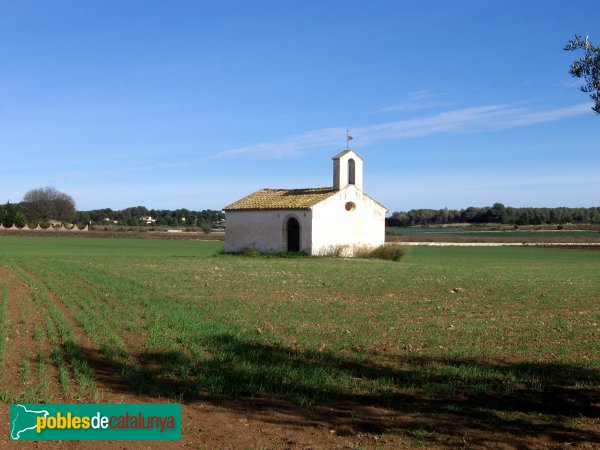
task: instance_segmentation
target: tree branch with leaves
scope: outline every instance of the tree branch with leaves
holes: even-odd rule
[[[593,110],[600,115],[600,47],[592,45],[587,35],[584,40],[581,36],[576,35],[574,39],[568,42],[564,49],[570,51],[583,50],[584,54],[581,58],[573,62],[570,69],[570,73],[575,77],[585,79],[585,85],[580,87],[582,91],[588,93],[594,102]]]

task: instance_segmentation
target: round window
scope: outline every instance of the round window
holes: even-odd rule
[[[347,211],[352,211],[356,209],[356,207],[355,203],[351,202],[347,202],[345,205],[346,212]]]

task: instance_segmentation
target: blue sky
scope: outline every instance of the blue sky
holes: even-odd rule
[[[332,156],[345,148],[345,129],[353,135],[352,147],[365,158],[365,191],[393,211],[415,208],[460,208],[501,203],[513,206],[597,206],[600,202],[600,118],[591,111],[591,101],[567,71],[577,54],[561,50],[577,32],[600,43],[600,2],[479,0],[465,1],[250,1],[209,0],[195,1],[8,1],[0,0],[0,201],[18,202],[33,187],[52,186],[73,196],[79,209],[113,208],[144,205],[150,208],[218,209],[255,190],[266,187],[314,187],[332,185]]]

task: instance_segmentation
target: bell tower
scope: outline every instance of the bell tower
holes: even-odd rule
[[[354,185],[359,191],[363,191],[363,165],[364,161],[362,157],[352,150],[345,150],[332,158],[333,160],[333,184],[334,190],[338,191],[343,189],[349,185]]]

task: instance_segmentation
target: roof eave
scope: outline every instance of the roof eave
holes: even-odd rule
[[[348,153],[352,152],[353,153],[362,161],[364,161],[364,159],[358,153],[351,149],[349,149],[341,152],[333,157],[332,158],[333,160],[340,159],[340,158]]]
[[[226,212],[247,211],[269,211],[298,210],[303,211],[312,210],[312,206],[310,207],[283,207],[277,208],[279,207],[257,208],[235,208],[233,209],[225,208],[222,210]]]

